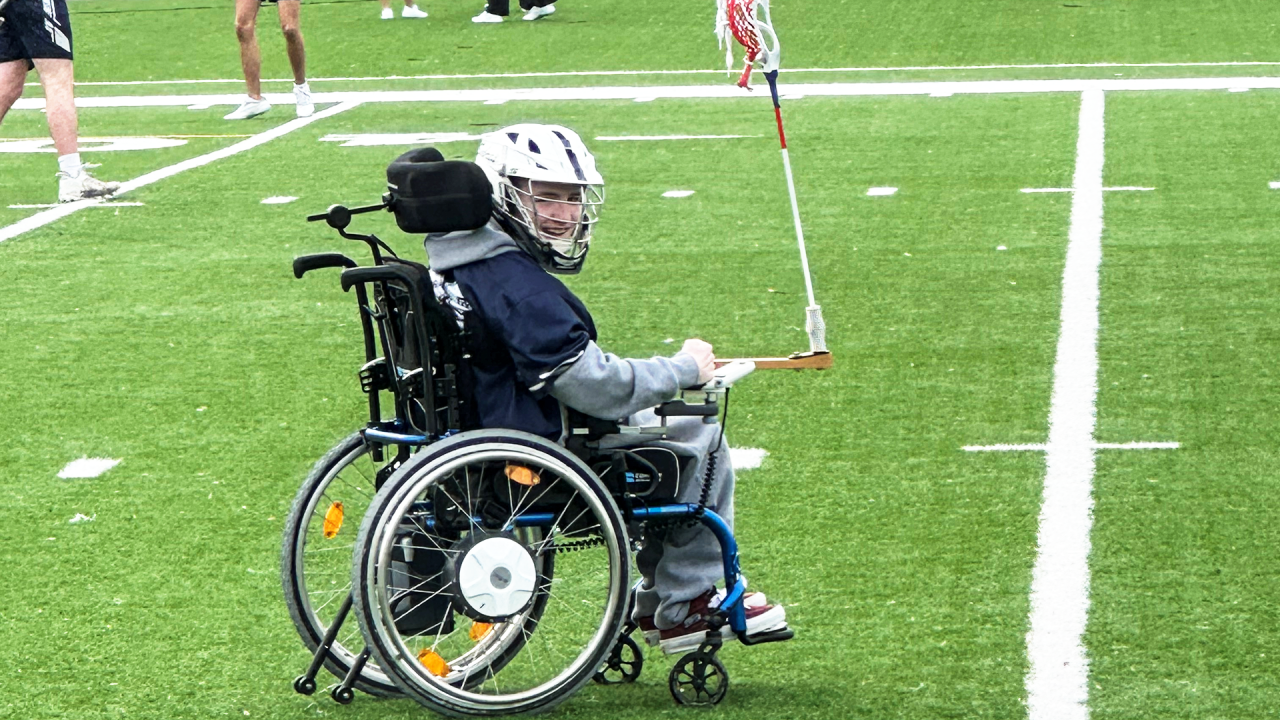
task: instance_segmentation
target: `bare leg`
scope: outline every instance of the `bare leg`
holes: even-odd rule
[[[78,122],[74,99],[73,64],[71,60],[41,58],[33,60],[45,93],[46,103],[46,119],[59,157],[78,152],[77,136],[78,132]]]
[[[285,39],[288,57],[294,77],[294,83],[300,85],[306,82],[305,65],[305,53],[303,37],[300,27],[300,2],[296,0],[279,0],[278,5],[281,29]]]
[[[236,0],[235,11],[235,25],[237,38],[239,42],[242,67],[246,83],[247,94],[253,99],[261,99],[260,77],[261,67],[260,51],[256,38],[256,21],[259,5],[258,0]]]
[[[8,111],[21,96],[23,92],[23,85],[27,72],[27,65],[25,60],[0,63],[0,123]]]

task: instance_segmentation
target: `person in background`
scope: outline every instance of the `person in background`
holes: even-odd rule
[[[23,93],[25,77],[32,68],[36,69],[44,92],[46,118],[58,157],[59,202],[68,202],[110,195],[120,188],[120,183],[100,181],[89,174],[88,169],[97,166],[81,162],[78,146],[78,120],[74,97],[72,34],[66,0],[0,0],[0,60],[0,123]]]
[[[244,120],[264,114],[270,110],[271,104],[261,95],[261,62],[260,51],[256,36],[256,22],[260,4],[259,0],[235,0],[235,28],[240,47],[241,62],[246,83],[247,98],[233,111],[223,118],[229,120]],[[307,117],[315,113],[310,90],[305,75],[305,53],[303,37],[299,22],[300,0],[271,0],[278,8],[280,24],[285,40],[288,57],[294,77],[294,91],[297,117]]]
[[[404,0],[404,3],[401,14],[401,18],[424,18],[428,17],[428,13],[424,10],[420,9],[412,0]],[[395,16],[391,6],[390,0],[380,0],[382,8],[381,15],[381,19],[386,20],[394,19]]]
[[[473,23],[500,23],[509,13],[510,0],[487,0],[487,5],[483,11],[471,19]],[[532,21],[553,14],[556,9],[554,5],[555,0],[520,0],[520,7],[526,11],[522,19],[526,21]]]

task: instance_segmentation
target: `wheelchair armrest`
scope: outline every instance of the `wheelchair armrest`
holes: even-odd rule
[[[654,409],[655,414],[660,417],[685,416],[713,417],[719,414],[718,402],[711,401],[701,404],[690,404],[682,400],[672,400],[663,403]]]
[[[354,260],[339,253],[323,253],[296,257],[293,262],[293,272],[296,278],[302,278],[304,274],[312,270],[333,267],[353,268],[358,265]]]
[[[344,270],[341,276],[341,286],[344,291],[348,291],[352,286],[368,282],[393,280],[403,282],[410,288],[420,291],[418,279],[410,270],[396,265],[380,265],[369,267],[357,267]]]

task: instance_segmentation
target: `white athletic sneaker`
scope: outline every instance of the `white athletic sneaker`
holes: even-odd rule
[[[77,173],[58,172],[57,176],[59,180],[59,202],[71,202],[91,198],[109,196],[119,189],[121,183],[100,181],[89,174],[88,169],[99,166],[95,164],[84,164]]]
[[[526,21],[532,21],[553,14],[555,11],[555,5],[549,5],[542,7],[533,7],[521,18]]]
[[[503,22],[504,18],[495,14],[490,13],[486,10],[472,18],[472,23],[499,23]]]
[[[315,109],[312,101],[309,83],[304,83],[300,85],[295,84],[293,87],[295,97],[297,118],[308,117],[312,115]]]
[[[402,8],[401,18],[424,18],[428,17],[428,13],[416,6],[406,5]]]
[[[264,99],[256,99],[246,96],[246,98],[239,107],[224,117],[225,120],[240,120],[252,118],[263,114],[269,111],[271,107],[270,103]]]
[[[393,10],[389,6],[381,9],[381,20],[389,20],[394,19],[395,15]]]

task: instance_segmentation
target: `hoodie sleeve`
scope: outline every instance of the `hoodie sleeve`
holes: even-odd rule
[[[575,359],[550,380],[550,394],[566,405],[585,414],[602,419],[619,419],[674,398],[680,389],[694,385],[698,378],[698,367],[695,359],[684,351],[670,358],[624,359],[603,351],[591,340],[583,349],[581,356]]]

